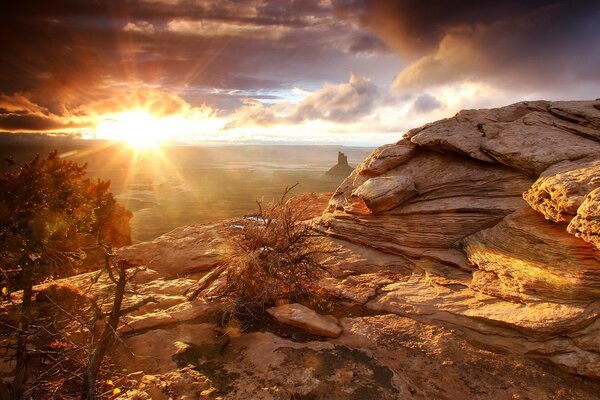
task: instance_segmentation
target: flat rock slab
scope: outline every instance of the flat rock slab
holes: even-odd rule
[[[335,317],[328,315],[321,315],[310,309],[300,304],[294,303],[271,308],[267,310],[269,314],[279,322],[302,329],[312,334],[326,337],[335,338],[340,336],[342,329]]]

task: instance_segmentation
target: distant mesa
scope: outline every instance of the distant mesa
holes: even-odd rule
[[[338,154],[338,161],[336,165],[329,169],[326,173],[327,176],[338,177],[345,177],[349,176],[353,172],[353,168],[349,165],[347,157],[343,152],[339,151]]]

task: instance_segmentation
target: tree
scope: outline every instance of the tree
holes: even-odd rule
[[[27,377],[26,345],[31,316],[32,290],[35,283],[72,267],[84,259],[86,247],[104,241],[121,245],[129,241],[127,228],[131,213],[118,205],[109,191],[110,182],[98,180],[93,181],[86,177],[86,166],[80,166],[73,162],[61,159],[55,151],[45,158],[38,156],[26,163],[19,164],[10,159],[6,160],[11,168],[0,177],[0,263],[3,287],[23,289],[19,323],[17,327],[16,366],[12,397],[19,399],[23,397],[23,390]]]

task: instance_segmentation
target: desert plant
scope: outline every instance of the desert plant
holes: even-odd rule
[[[280,200],[267,205],[257,201],[259,211],[250,217],[230,226],[223,264],[207,275],[199,284],[189,297],[194,298],[212,281],[226,273],[225,283],[210,294],[221,299],[226,303],[226,319],[236,319],[246,325],[260,323],[264,316],[266,308],[274,306],[279,302],[305,302],[312,303],[324,301],[324,292],[318,284],[318,280],[327,272],[323,264],[324,259],[334,251],[312,227],[310,223],[302,220],[304,210],[300,207],[292,207],[285,199],[294,186],[286,189]]]

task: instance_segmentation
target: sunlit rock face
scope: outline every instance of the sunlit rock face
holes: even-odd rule
[[[381,284],[365,305],[370,308],[461,328],[473,340],[510,351],[542,355],[568,371],[600,377],[600,100],[559,102],[524,102],[496,109],[460,111],[455,117],[431,123],[410,131],[398,143],[377,148],[345,181],[333,195],[320,223],[323,231],[336,238],[403,257],[417,268],[408,279],[389,284]],[[340,282],[335,287],[350,298],[357,290]]]

